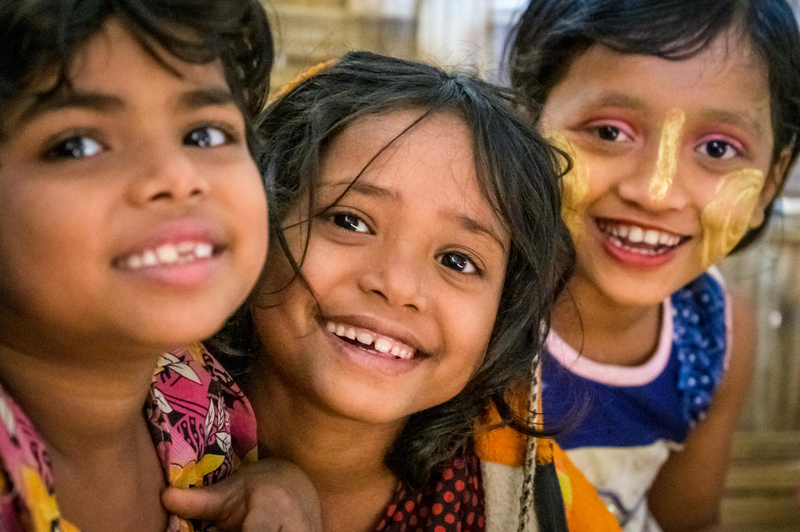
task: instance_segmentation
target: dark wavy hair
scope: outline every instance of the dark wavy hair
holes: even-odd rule
[[[26,95],[44,98],[69,85],[69,70],[79,46],[98,33],[107,19],[114,17],[125,25],[149,53],[167,67],[152,45],[158,46],[182,61],[204,64],[220,59],[225,71],[227,81],[248,124],[253,124],[254,118],[263,109],[269,89],[269,77],[273,60],[273,44],[269,25],[263,7],[256,0],[0,0],[0,116],[12,103]],[[42,89],[39,85],[53,73],[58,74],[52,86]],[[7,132],[0,121],[0,135]]]
[[[516,107],[524,104],[508,89],[500,88],[469,74],[449,73],[433,66],[364,52],[352,52],[296,85],[269,106],[259,128],[266,150],[256,159],[270,189],[273,236],[291,260],[280,226],[286,212],[303,198],[312,196],[319,183],[321,155],[334,138],[361,117],[411,108],[423,110],[422,116],[405,131],[432,113],[451,112],[463,119],[471,131],[480,190],[510,231],[511,245],[499,309],[486,356],[462,392],[444,404],[413,414],[386,458],[386,465],[410,487],[420,487],[432,472],[468,441],[472,428],[490,400],[494,402],[507,424],[532,435],[541,432],[513,415],[504,395],[516,382],[526,382],[546,335],[551,308],[574,265],[574,252],[569,234],[560,216],[559,170],[565,166],[565,156],[548,144]],[[246,306],[209,345],[227,365],[245,371],[259,351]],[[302,256],[296,259],[297,273],[301,276]]]
[[[680,60],[692,57],[706,49],[716,37],[731,29],[740,31],[767,68],[771,99],[772,126],[775,133],[773,162],[785,147],[791,148],[791,162],[795,161],[800,151],[798,136],[800,129],[800,39],[796,17],[785,0],[629,0],[531,0],[515,27],[509,40],[507,61],[512,84],[539,102],[545,102],[551,89],[562,80],[574,60],[594,44],[601,44],[621,53],[649,55],[671,60]],[[761,226],[749,230],[733,251],[741,250],[756,240],[764,230],[771,215],[773,203],[769,203]]]

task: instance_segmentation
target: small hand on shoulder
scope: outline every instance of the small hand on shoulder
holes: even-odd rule
[[[162,501],[167,510],[184,518],[199,519],[210,522],[227,532],[322,532],[320,503],[316,491],[311,482],[301,469],[288,461],[272,458],[268,458],[240,469],[237,473],[218,484],[201,489],[187,489],[167,488],[162,495]]]

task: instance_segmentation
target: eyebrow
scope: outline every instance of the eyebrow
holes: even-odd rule
[[[71,90],[60,90],[52,94],[39,98],[22,113],[19,119],[19,126],[30,122],[43,115],[53,112],[69,109],[81,109],[99,112],[106,112],[120,109],[125,105],[119,97],[93,92],[78,92]]]
[[[641,112],[646,112],[648,108],[647,104],[642,100],[636,97],[616,92],[602,93],[599,97],[592,99],[588,102],[588,107],[619,107]]]
[[[719,109],[704,109],[700,114],[705,119],[741,128],[751,132],[757,136],[757,138],[761,138],[763,133],[761,125],[758,121],[744,116],[740,113],[733,112]]]
[[[188,91],[182,94],[179,100],[179,107],[189,110],[193,110],[211,106],[220,106],[235,105],[236,102],[231,91],[226,88],[218,87],[211,87]]]
[[[24,125],[43,115],[53,112],[70,109],[79,109],[97,112],[109,112],[121,110],[125,105],[124,101],[117,96],[96,92],[92,92],[68,90],[60,90],[52,94],[46,95],[38,99],[21,114],[18,125]],[[192,90],[182,93],[178,102],[178,109],[193,110],[211,106],[224,106],[235,104],[234,96],[229,90],[219,87],[211,87]]]
[[[326,189],[337,189],[342,188],[339,194],[343,194],[353,192],[361,195],[380,198],[385,198],[395,200],[399,199],[398,195],[395,191],[382,187],[363,182],[359,179],[353,178],[349,178],[344,180],[328,183],[321,184],[319,188]]]
[[[460,226],[467,231],[473,234],[485,236],[496,242],[503,251],[507,251],[505,245],[497,234],[489,227],[485,226],[468,216],[453,210],[445,210],[442,214],[448,217],[453,217]]]

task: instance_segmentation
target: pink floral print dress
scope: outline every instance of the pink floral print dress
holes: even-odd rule
[[[249,403],[231,377],[199,343],[162,355],[152,381],[149,400],[144,409],[168,484],[181,488],[198,487],[215,483],[231,474],[243,462],[255,461],[257,449],[255,418]],[[0,532],[79,532],[76,528],[60,515],[47,447],[29,420],[12,398],[0,386]],[[199,532],[207,529],[205,525],[171,516],[167,532]]]

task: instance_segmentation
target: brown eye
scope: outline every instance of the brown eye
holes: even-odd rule
[[[736,149],[728,142],[721,140],[712,140],[704,143],[699,149],[700,152],[715,159],[728,159],[734,157],[737,153]]]
[[[184,144],[201,148],[208,148],[215,147],[227,144],[229,141],[228,135],[219,129],[211,127],[203,127],[191,131],[184,139]]]
[[[369,232],[369,229],[364,221],[356,215],[351,213],[340,213],[332,216],[333,223],[342,228],[349,231],[363,233]]]
[[[440,256],[439,260],[442,265],[448,268],[456,271],[460,273],[476,273],[477,269],[472,261],[464,255],[457,253],[445,253]]]
[[[597,130],[597,134],[602,140],[614,142],[620,137],[620,129],[614,126],[606,125],[604,126],[600,126]]]
[[[103,146],[98,142],[88,137],[80,135],[75,135],[59,142],[48,151],[48,157],[57,159],[61,158],[66,159],[82,159],[94,156],[103,151]]]

